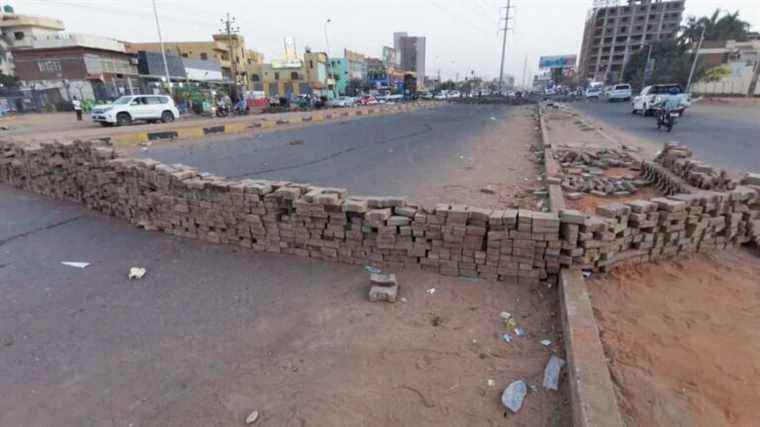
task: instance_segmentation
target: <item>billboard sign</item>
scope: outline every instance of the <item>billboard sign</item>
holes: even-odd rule
[[[559,55],[555,56],[546,56],[540,57],[539,64],[539,68],[543,69],[564,68],[575,67],[577,60],[577,55]]]

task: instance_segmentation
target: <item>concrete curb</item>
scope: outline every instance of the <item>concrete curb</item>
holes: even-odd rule
[[[583,276],[579,270],[564,269],[560,275],[560,301],[565,347],[568,360],[569,381],[573,423],[574,427],[623,427],[624,423],[617,403],[613,384],[599,335],[599,331],[594,316],[590,299]]]
[[[620,427],[624,426],[616,399],[613,385],[604,353],[584,278],[579,270],[565,268],[560,273],[560,301],[563,332],[568,364],[573,426],[578,427]],[[544,147],[544,163],[547,181],[559,177],[559,166],[554,158],[549,136],[545,122],[543,108],[540,104],[538,108],[542,140]],[[558,212],[566,208],[564,194],[560,184],[548,184],[549,192],[550,208],[552,212]]]
[[[559,165],[554,158],[552,148],[551,142],[544,118],[544,112],[542,104],[538,104],[538,108],[539,122],[542,139],[542,143],[544,150],[544,165],[549,193],[549,205],[551,212],[558,212],[566,207],[563,189],[555,181],[561,182],[561,175]]]
[[[133,145],[150,141],[188,139],[199,139],[211,135],[220,135],[241,134],[256,128],[267,129],[275,127],[301,123],[320,122],[347,117],[361,117],[379,114],[393,114],[414,111],[418,109],[436,107],[437,103],[423,103],[411,105],[396,105],[388,107],[374,107],[369,109],[333,112],[326,113],[318,111],[306,116],[274,120],[270,119],[257,120],[249,122],[228,123],[219,125],[205,126],[201,125],[195,126],[181,127],[171,130],[163,130],[159,132],[151,132],[143,131],[112,136],[110,140],[119,145]]]

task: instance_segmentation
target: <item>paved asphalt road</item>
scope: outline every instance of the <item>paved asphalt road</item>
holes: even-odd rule
[[[154,158],[165,163],[181,163],[198,167],[202,170],[226,177],[284,180],[347,188],[354,194],[375,195],[406,195],[412,184],[446,179],[446,165],[466,154],[479,134],[497,126],[510,111],[508,106],[479,106],[449,105],[440,108],[419,110],[412,113],[364,118],[338,123],[322,124],[300,129],[260,134],[256,136],[214,138],[204,141],[192,141],[175,145],[161,145],[137,152],[137,156]]]
[[[685,144],[693,150],[698,158],[716,166],[739,172],[750,171],[760,171],[760,107],[740,107],[729,105],[696,104],[686,112],[685,116],[680,119],[672,133],[657,130],[654,118],[631,115],[631,103],[578,102],[570,104],[579,110],[588,114],[595,119],[643,139],[662,144],[673,141]]]
[[[0,184],[0,397],[0,426],[238,425],[246,415],[229,412],[219,405],[217,384],[233,384],[241,373],[235,370],[258,348],[278,352],[277,345],[255,327],[273,321],[271,308],[297,311],[305,308],[287,306],[325,292],[355,295],[357,301],[362,300],[366,274],[362,267],[317,262],[296,257],[261,254],[136,229],[133,225],[91,212],[76,204],[50,200]],[[128,281],[129,266],[143,266],[149,271],[141,281]],[[82,270],[62,265],[60,261],[85,261],[93,264]],[[275,318],[288,322],[300,320],[282,313]],[[201,419],[193,408],[204,408]],[[296,331],[289,338],[299,339]]]

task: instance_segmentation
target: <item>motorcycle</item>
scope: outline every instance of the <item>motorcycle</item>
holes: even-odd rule
[[[664,108],[658,108],[656,115],[657,125],[657,129],[660,130],[664,127],[668,131],[666,132],[671,132],[674,126],[677,122],[677,118],[681,116],[677,111]]]
[[[215,109],[215,113],[216,117],[223,118],[229,116],[230,112],[230,110],[228,106],[224,105],[217,105]]]

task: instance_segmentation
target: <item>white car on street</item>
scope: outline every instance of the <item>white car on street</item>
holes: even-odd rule
[[[597,99],[597,100],[601,97],[602,93],[602,89],[600,88],[590,88],[586,90],[585,94],[585,98],[588,99]]]
[[[611,87],[605,94],[606,97],[609,102],[623,101],[623,102],[631,100],[632,96],[632,87],[628,84],[618,84]]]
[[[91,114],[93,121],[97,122],[104,126],[117,125],[117,126],[128,125],[135,121],[146,121],[150,123],[161,121],[165,123],[174,121],[179,118],[180,114],[171,97],[163,95],[135,95],[133,96],[123,96],[114,101],[112,104],[100,105],[93,107]]]
[[[352,107],[355,101],[353,97],[344,96],[333,99],[327,101],[327,106],[335,108],[343,108]]]
[[[686,108],[690,106],[690,98],[688,94],[684,93],[679,85],[675,84],[659,84],[645,87],[637,97],[633,98],[632,105],[632,111],[634,115],[640,113],[645,116],[652,115],[656,108],[656,105],[660,104],[669,99],[674,99],[682,107],[677,110],[678,115],[682,115]]]

